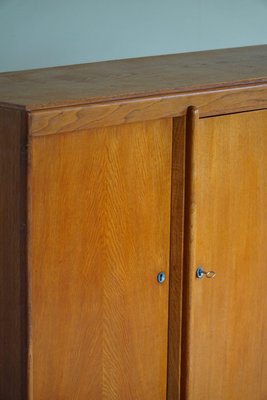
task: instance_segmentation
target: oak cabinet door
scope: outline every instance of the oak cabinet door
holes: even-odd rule
[[[187,213],[188,225],[186,236],[186,259],[185,268],[187,276],[186,291],[186,344],[184,350],[184,399],[192,400],[266,400],[267,394],[267,217],[267,111],[258,111],[211,118],[200,119],[192,134],[189,154],[191,164],[187,197],[188,203]],[[210,280],[204,275],[202,279],[196,279],[196,270],[200,265],[206,271],[216,271],[216,276]]]
[[[30,235],[31,241],[29,251],[31,283],[31,346],[32,350],[31,387],[33,400],[166,400],[168,305],[168,275],[169,269],[172,126],[171,118],[157,121],[33,138],[31,151],[30,202]],[[158,284],[157,275],[161,270],[166,274],[166,282]]]

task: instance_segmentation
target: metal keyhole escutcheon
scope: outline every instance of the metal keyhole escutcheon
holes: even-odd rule
[[[164,272],[160,272],[157,276],[157,280],[159,284],[163,284],[165,282],[166,278],[166,276]]]
[[[203,270],[202,266],[199,266],[196,271],[196,276],[198,279],[202,279],[205,275],[206,278],[214,278],[216,275],[217,274],[213,271],[207,271]]]

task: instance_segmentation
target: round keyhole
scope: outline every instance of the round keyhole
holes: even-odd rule
[[[159,284],[165,283],[163,282],[166,280],[166,276],[164,272],[160,272],[157,276],[157,280]]]

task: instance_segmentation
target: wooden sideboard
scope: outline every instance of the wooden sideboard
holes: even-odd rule
[[[0,74],[0,400],[266,400],[267,396],[267,150],[267,46],[249,47],[104,62]]]

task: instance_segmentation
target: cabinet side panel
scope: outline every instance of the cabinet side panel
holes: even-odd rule
[[[26,127],[25,114],[20,111],[0,109],[0,181],[1,185],[0,202],[0,399],[7,400],[23,400],[27,398],[26,389],[26,277],[25,261],[26,259],[25,244],[26,226],[25,222],[26,186],[26,159],[25,154],[22,150],[24,146]]]
[[[32,140],[31,212],[31,235],[32,317],[33,400],[131,400],[166,400],[169,269],[172,131],[172,119],[162,120],[36,138]],[[164,271],[167,278],[163,285],[156,282],[159,271]]]

